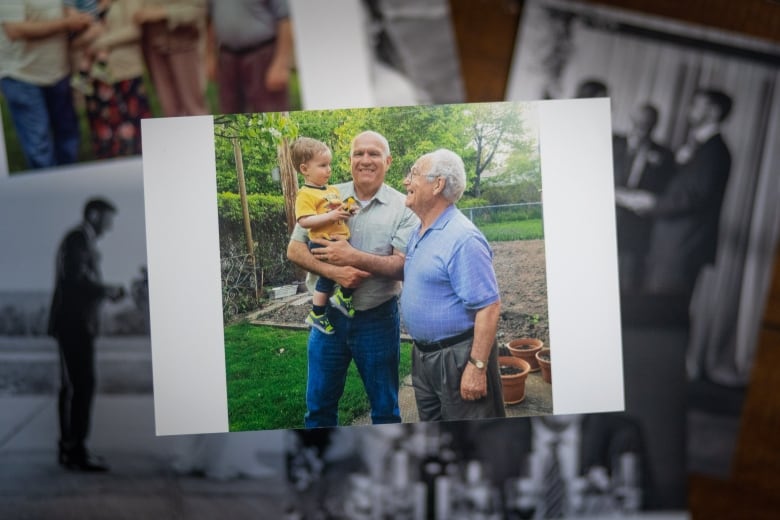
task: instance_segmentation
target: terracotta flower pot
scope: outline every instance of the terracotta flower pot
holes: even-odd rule
[[[499,356],[499,367],[502,373],[501,377],[503,392],[503,399],[506,404],[514,404],[519,403],[525,399],[525,385],[526,379],[530,371],[530,365],[524,360],[514,356]],[[503,372],[515,372],[506,374]]]
[[[546,382],[551,384],[551,367],[550,348],[545,347],[538,351],[535,355],[541,369],[542,379]]]
[[[509,341],[506,345],[512,355],[520,358],[529,363],[531,372],[535,372],[539,370],[539,363],[535,356],[537,352],[543,348],[544,344],[541,340],[533,338],[519,338]]]

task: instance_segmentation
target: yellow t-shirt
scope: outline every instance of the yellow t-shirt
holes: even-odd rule
[[[296,221],[305,216],[316,215],[326,213],[341,205],[342,201],[338,189],[334,186],[324,186],[320,188],[307,185],[303,185],[298,192],[296,199],[295,210]],[[309,229],[308,234],[310,239],[316,238],[335,239],[337,235],[348,239],[351,234],[345,220],[341,220],[337,222],[332,222],[325,225]]]

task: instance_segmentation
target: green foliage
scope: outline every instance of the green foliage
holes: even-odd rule
[[[262,221],[268,219],[280,218],[284,219],[284,198],[280,195],[254,193],[247,195],[247,204],[249,211],[251,221]],[[218,214],[220,218],[225,219],[232,222],[239,223],[243,222],[243,211],[241,205],[240,196],[236,193],[226,192],[218,194]]]
[[[297,127],[282,113],[265,113],[261,114],[234,114],[217,116],[214,121],[215,133],[215,153],[217,172],[217,192],[239,192],[234,141],[239,143],[247,193],[281,193],[280,185],[272,179],[272,170],[278,166],[278,148],[283,138],[292,139],[297,135]]]
[[[257,272],[258,284],[261,280],[266,284],[279,284],[295,279],[294,266],[286,260],[286,250],[289,236],[285,217],[284,202],[282,195],[248,194],[247,199]],[[222,258],[246,254],[247,249],[243,223],[243,214],[239,194],[227,192],[218,194],[218,207],[220,250]],[[241,308],[239,312],[250,310],[250,308]]]
[[[484,199],[488,201],[490,205],[513,204],[527,202],[539,202],[541,198],[540,186],[530,181],[523,180],[515,184],[504,185],[490,184],[484,183],[481,195]]]
[[[307,350],[308,332],[287,330],[272,327],[258,326],[242,323],[225,328],[225,351],[228,403],[229,427],[230,431],[298,428],[303,427],[303,417],[305,413],[305,395],[307,372]],[[353,364],[348,373],[344,395],[340,401],[339,414],[341,425],[349,425],[358,417],[368,412],[369,406],[362,383]],[[405,377],[411,370],[411,345],[402,343],[400,377]]]
[[[402,189],[404,177],[415,160],[421,155],[443,146],[468,157],[470,152],[468,148],[469,138],[463,105],[441,105],[436,106],[421,106],[302,112],[291,113],[290,117],[299,126],[300,134],[323,140],[331,147],[334,158],[332,183],[348,181],[351,177],[349,152],[352,138],[364,130],[373,130],[382,134],[389,140],[393,161],[386,177],[386,182],[397,189]]]
[[[490,201],[484,198],[478,198],[465,196],[458,201],[457,206],[460,210],[476,207],[487,206],[491,204]]]

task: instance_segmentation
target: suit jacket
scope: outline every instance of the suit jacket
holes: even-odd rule
[[[689,277],[687,289],[692,289],[701,266],[714,262],[716,253],[720,212],[731,168],[731,155],[721,135],[715,134],[696,148],[688,162],[680,165],[678,172],[660,197],[652,214],[655,218],[651,241],[650,262],[652,268],[658,267],[658,275],[684,273]]]
[[[100,257],[95,247],[95,234],[89,224],[83,223],[66,234],[58,249],[56,263],[55,287],[50,310],[48,332],[50,336],[59,337],[63,334],[87,334],[93,337],[98,333],[99,304],[106,297],[106,287],[102,284],[99,266]]]
[[[615,183],[616,187],[627,187],[645,190],[657,195],[663,193],[672,179],[676,171],[673,153],[667,148],[652,141],[648,143],[643,162],[639,168],[640,177],[637,184],[629,186],[629,182],[636,153],[629,149],[628,140],[625,136],[614,136],[613,141],[613,150]],[[646,254],[649,248],[651,231],[653,223],[652,217],[640,216],[633,212],[621,207],[616,207],[617,238],[619,251],[628,251],[640,255]]]

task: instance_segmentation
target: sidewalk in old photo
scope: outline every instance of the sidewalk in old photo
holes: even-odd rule
[[[95,398],[89,447],[104,458],[112,468],[108,473],[85,473],[68,471],[57,464],[58,415],[56,392],[41,388],[56,366],[56,350],[44,341],[22,344],[5,342],[0,351],[0,363],[5,391],[0,397],[0,517],[10,519],[195,518],[277,518],[282,515],[283,499],[285,495],[281,436],[272,432],[250,432],[233,435],[229,444],[225,434],[157,437],[154,430],[154,405],[150,386],[143,392],[132,391],[146,388],[145,379],[151,376],[148,343],[129,341],[108,348],[103,344],[98,346],[99,392]],[[14,373],[23,371],[37,378],[36,391],[25,393]],[[213,471],[209,477],[191,473],[182,460],[208,467]],[[241,474],[249,458],[253,458],[253,475]],[[129,380],[125,369],[149,372]],[[127,382],[122,392],[111,380]],[[241,461],[232,468],[223,461]],[[13,393],[9,389],[9,379],[15,385]]]

